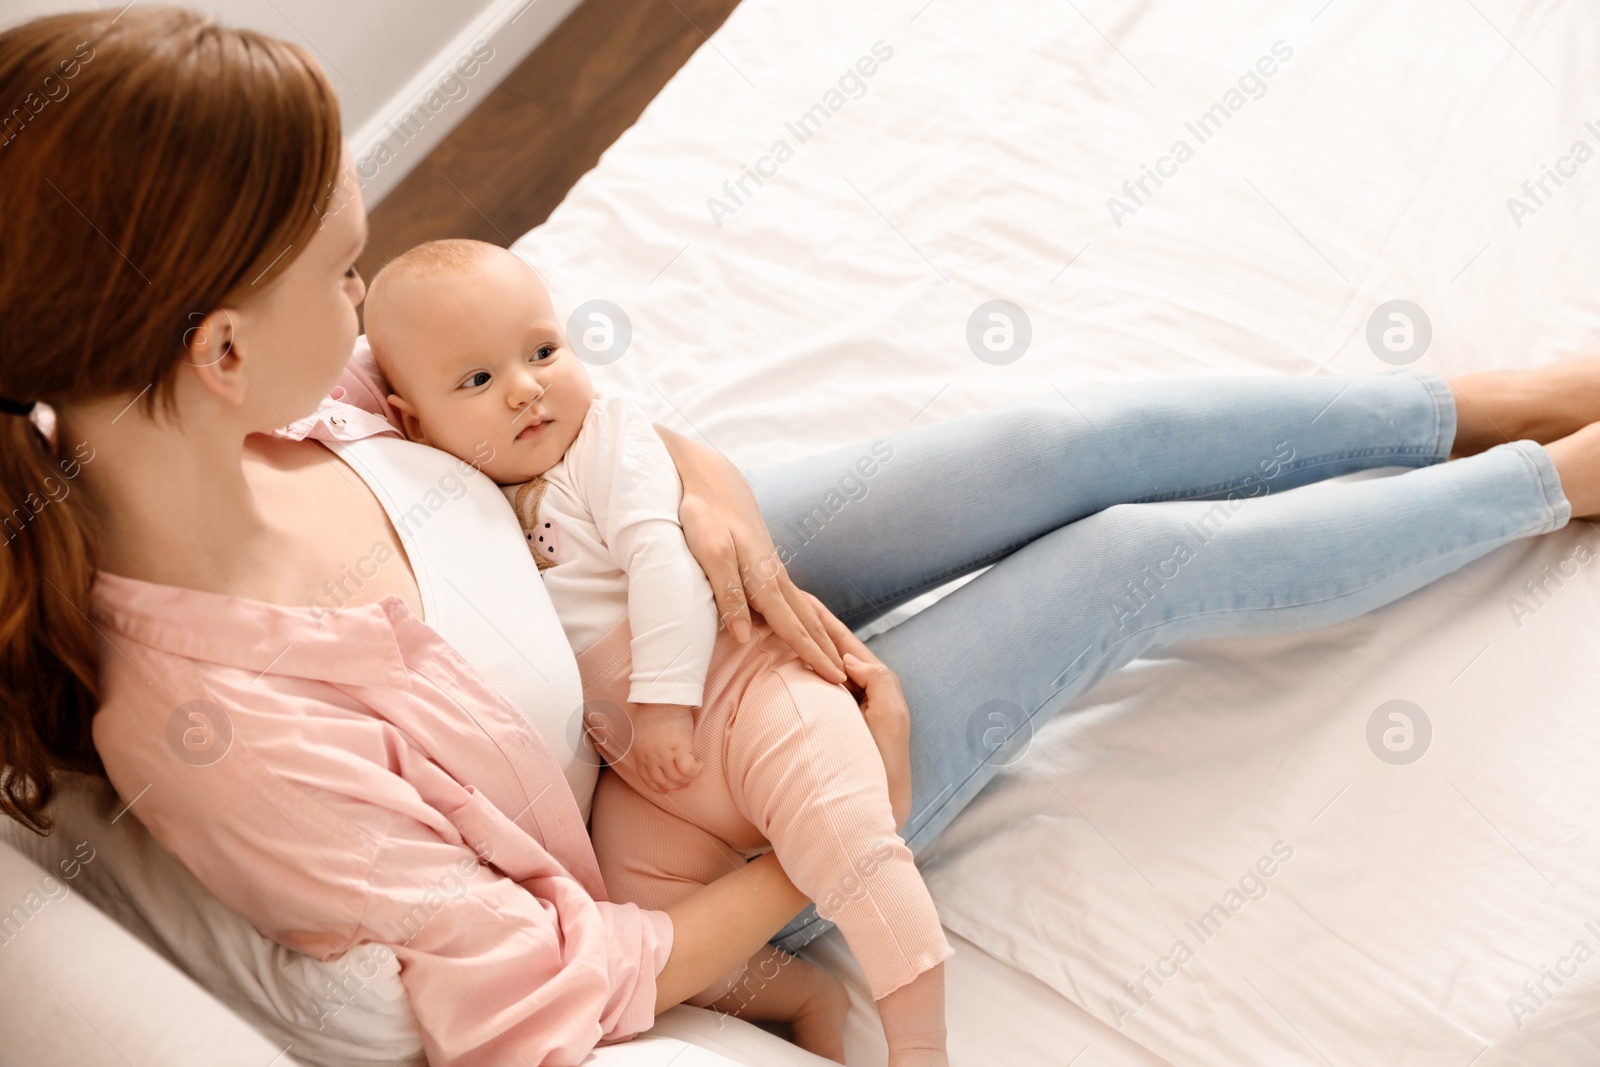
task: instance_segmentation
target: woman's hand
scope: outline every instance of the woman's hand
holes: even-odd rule
[[[910,720],[909,709],[897,676],[818,600],[809,593],[803,593],[811,600],[835,646],[844,651],[843,664],[850,677],[848,687],[856,695],[866,724],[879,750],[885,769],[896,828],[903,826],[910,813],[912,789],[909,749]]]
[[[736,467],[716,451],[657,424],[656,429],[674,461],[684,488],[679,517],[689,548],[711,582],[722,623],[740,644],[750,640],[750,611],[753,607],[806,664],[827,680],[841,684],[847,680],[840,652],[817,610],[821,603],[795,586],[779,558],[749,485]]]

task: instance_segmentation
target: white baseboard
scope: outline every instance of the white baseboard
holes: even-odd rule
[[[380,201],[582,1],[578,0],[491,0],[482,13],[443,46],[370,120],[348,135],[363,198],[368,209]]]

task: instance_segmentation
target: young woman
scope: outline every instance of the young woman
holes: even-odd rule
[[[0,358],[0,754],[6,812],[42,830],[53,770],[104,771],[139,819],[215,893],[274,939],[327,959],[365,940],[394,944],[432,1063],[577,1063],[595,1044],[629,1037],[752,954],[805,904],[770,855],[740,865],[665,913],[606,902],[582,819],[591,798],[556,727],[580,698],[560,681],[576,674],[559,632],[526,655],[564,701],[554,720],[510,703],[425,621],[416,574],[373,489],[337,449],[394,434],[376,407],[350,397],[364,213],[343,153],[335,95],[304,50],[174,9],[142,7],[39,19],[0,35],[0,102],[21,104],[0,123],[3,354]],[[1201,380],[1088,390],[1066,402],[970,416],[753,474],[754,489],[718,454],[663,430],[686,488],[681,519],[735,635],[747,634],[751,604],[821,674],[858,684],[891,781],[913,783],[904,836],[915,851],[938,834],[1040,723],[1132,656],[1174,639],[1312,629],[1385,604],[1506,543],[1600,511],[1600,369],[1585,364],[1445,381],[1427,372],[1300,380]],[[848,630],[951,578],[994,566],[928,610],[862,646]],[[320,610],[326,583],[375,550],[386,558],[334,611]],[[1284,493],[1328,476],[1384,465],[1419,468],[1393,477]],[[219,758],[194,758],[189,726],[229,732]],[[822,927],[808,910],[778,940],[794,948]],[[522,539],[509,507],[477,536]],[[537,608],[544,594],[530,562],[514,595]],[[763,525],[808,533],[780,551]],[[866,490],[834,508],[845,474]],[[451,564],[466,576],[478,562],[466,549]]]

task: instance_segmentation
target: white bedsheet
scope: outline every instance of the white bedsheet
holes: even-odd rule
[[[595,377],[748,466],[1089,383],[1195,373],[1300,375],[1384,370],[1363,336],[1377,305],[1401,297],[1426,309],[1434,340],[1419,365],[1447,373],[1495,365],[1535,365],[1595,349],[1600,125],[1600,14],[1591,4],[1504,0],[1234,0],[1046,2],[745,0],[550,218],[516,245],[549,277],[562,308],[610,299],[631,319],[632,347]],[[1071,1063],[1148,1054],[1184,1064],[1577,1064],[1600,1059],[1600,795],[1593,763],[1600,748],[1600,566],[1586,565],[1517,619],[1508,599],[1600,533],[1579,524],[1539,542],[1514,545],[1384,612],[1303,638],[1187,645],[1133,665],[1036,738],[1031,753],[974,804],[929,857],[927,872],[947,925],[999,960],[951,1006],[957,1062]],[[1031,320],[1032,347],[1007,366],[980,362],[965,343],[968,315],[995,297],[1019,303]],[[1365,740],[1369,716],[1391,699],[1412,700],[1432,721],[1431,748],[1410,766],[1381,762]],[[1280,840],[1292,853],[1204,944],[1186,930]],[[892,52],[803,144],[789,127],[879,42]],[[1204,143],[1188,128],[1278,45],[1272,69]],[[1127,989],[1187,937],[1193,959],[1137,1000]],[[1122,187],[1158,164],[1171,175],[1134,198]],[[734,199],[745,166],[768,175]],[[852,1055],[870,1058],[861,1016]],[[1162,164],[1181,138],[1193,155]]]

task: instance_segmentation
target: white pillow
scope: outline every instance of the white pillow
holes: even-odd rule
[[[122,806],[108,782],[87,776],[63,775],[49,809],[55,830],[43,838],[7,818],[0,818],[0,839],[49,871],[76,870],[69,886],[176,966],[280,1047],[292,1045],[295,1062],[312,1067],[382,1064],[400,1067],[426,1064],[419,1031],[400,977],[398,960],[387,946],[367,942],[333,962],[322,962],[273,942],[219,901],[131,815],[119,815]],[[823,1067],[827,1062],[745,1021],[680,1004],[659,1018],[650,1034],[592,1052],[584,1067]]]
[[[324,963],[271,941],[216,898],[131,815],[117,817],[122,805],[107,781],[71,774],[61,778],[49,809],[55,830],[43,838],[10,820],[0,818],[0,837],[47,870],[62,870],[62,861],[80,861],[70,887],[185,972],[253,1026],[282,1045],[292,1044],[297,1061],[334,1067],[373,1064],[424,1064],[420,1034],[399,976],[399,961],[387,946],[363,943],[336,961]]]

